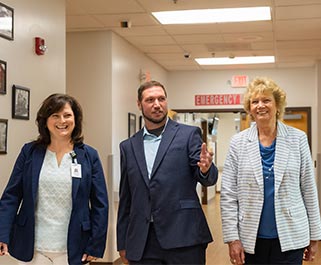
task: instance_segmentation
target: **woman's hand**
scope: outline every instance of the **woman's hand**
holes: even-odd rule
[[[233,241],[228,243],[229,249],[229,254],[231,263],[236,265],[240,265],[245,263],[245,258],[244,249],[240,240],[235,240]]]
[[[7,255],[8,253],[8,247],[6,243],[0,242],[0,256]]]
[[[303,260],[306,261],[313,261],[315,259],[315,255],[318,249],[318,241],[312,241],[311,239],[310,244],[304,251],[304,253]]]

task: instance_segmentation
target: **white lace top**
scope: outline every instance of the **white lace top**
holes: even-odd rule
[[[63,157],[59,167],[58,165],[55,153],[47,149],[41,171],[40,172],[38,193],[38,197],[35,214],[35,249],[39,251],[54,252],[67,252],[67,240],[68,228],[72,206],[72,188],[71,165],[72,162],[71,157],[67,152]]]

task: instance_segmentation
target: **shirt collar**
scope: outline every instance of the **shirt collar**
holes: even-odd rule
[[[144,125],[143,130],[143,137],[147,135],[151,136],[155,136],[156,138],[156,136],[150,133],[149,132]],[[167,117],[165,125],[163,130],[161,134],[160,133],[160,137],[164,132],[166,128],[169,118]]]

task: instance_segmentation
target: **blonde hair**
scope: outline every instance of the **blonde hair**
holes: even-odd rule
[[[276,116],[277,120],[283,118],[284,113],[286,105],[286,94],[272,79],[265,77],[257,77],[251,81],[247,87],[247,89],[244,95],[244,108],[247,113],[250,113],[250,106],[252,97],[258,94],[262,94],[271,93],[275,99],[277,111]]]

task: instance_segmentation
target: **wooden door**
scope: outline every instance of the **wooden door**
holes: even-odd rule
[[[311,149],[311,107],[288,107],[290,108],[286,108],[283,120],[284,123],[290,126],[292,126],[299,129],[303,131],[307,134],[308,140]],[[243,130],[249,127],[251,122],[249,115],[244,112],[240,112],[240,130]]]

